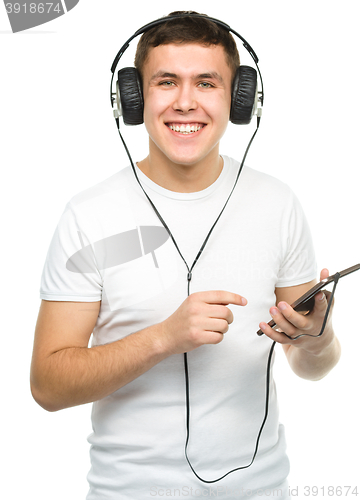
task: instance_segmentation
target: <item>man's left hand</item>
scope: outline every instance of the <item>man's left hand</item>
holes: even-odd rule
[[[323,334],[319,337],[317,337],[321,331],[328,305],[328,300],[331,294],[326,291],[321,291],[315,297],[315,305],[312,311],[306,315],[296,312],[287,302],[281,301],[276,306],[270,308],[270,313],[277,326],[273,328],[263,322],[259,325],[262,331],[271,339],[285,346],[289,344],[300,348],[310,353],[317,355],[334,340],[334,332],[332,326],[332,312],[334,304],[333,300]],[[320,280],[325,280],[329,275],[329,270],[323,269],[320,274]],[[303,334],[307,335],[295,340],[291,339]]]

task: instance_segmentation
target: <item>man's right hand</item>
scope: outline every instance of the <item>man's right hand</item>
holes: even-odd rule
[[[182,353],[190,351],[204,344],[217,344],[223,340],[223,336],[228,330],[230,325],[233,321],[233,312],[226,306],[230,304],[242,306],[247,305],[247,300],[238,294],[226,291],[217,291],[209,291],[197,292],[189,295],[176,311],[168,318],[160,324],[161,328],[161,337],[162,347],[168,355]]]
[[[34,398],[41,406],[49,411],[53,411],[98,400],[107,396],[138,377],[170,355],[190,351],[204,344],[218,344],[234,319],[228,304],[245,305],[246,303],[240,295],[224,291],[206,291],[191,294],[172,315],[164,321],[129,335],[114,342],[89,348],[88,343],[100,310],[100,301],[91,303],[42,301],[36,326],[34,348],[31,369],[31,388]]]

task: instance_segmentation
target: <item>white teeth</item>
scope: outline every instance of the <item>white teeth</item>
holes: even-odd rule
[[[191,126],[188,124],[186,125],[184,124],[179,125],[169,125],[169,128],[174,131],[179,132],[183,134],[190,134],[198,131],[203,127],[200,125],[191,125]]]

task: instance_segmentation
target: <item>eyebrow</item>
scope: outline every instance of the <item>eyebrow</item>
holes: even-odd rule
[[[205,73],[199,74],[192,78],[196,79],[212,79],[217,80],[222,84],[224,83],[223,79],[219,73],[215,72],[207,72],[209,73]],[[178,74],[168,72],[161,70],[160,70],[154,74],[150,79],[150,82],[154,82],[153,81],[158,79],[159,78],[179,78]]]
[[[212,72],[208,73],[199,74],[196,79],[212,79],[217,80],[221,83],[224,83],[223,79],[219,73],[215,72]]]
[[[176,74],[163,71],[164,70],[159,70],[158,72],[153,75],[150,79],[150,82],[155,80],[159,78],[176,78],[178,77]]]

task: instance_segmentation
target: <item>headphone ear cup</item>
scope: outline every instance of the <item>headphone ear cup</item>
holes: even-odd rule
[[[256,103],[257,87],[257,73],[254,68],[247,66],[238,66],[233,83],[230,116],[230,121],[235,124],[249,124],[256,108],[257,102]]]
[[[144,107],[143,102],[143,97],[140,76],[136,68],[129,67],[119,70],[118,75],[118,82],[123,120],[126,125],[138,125],[143,123],[143,111]]]

